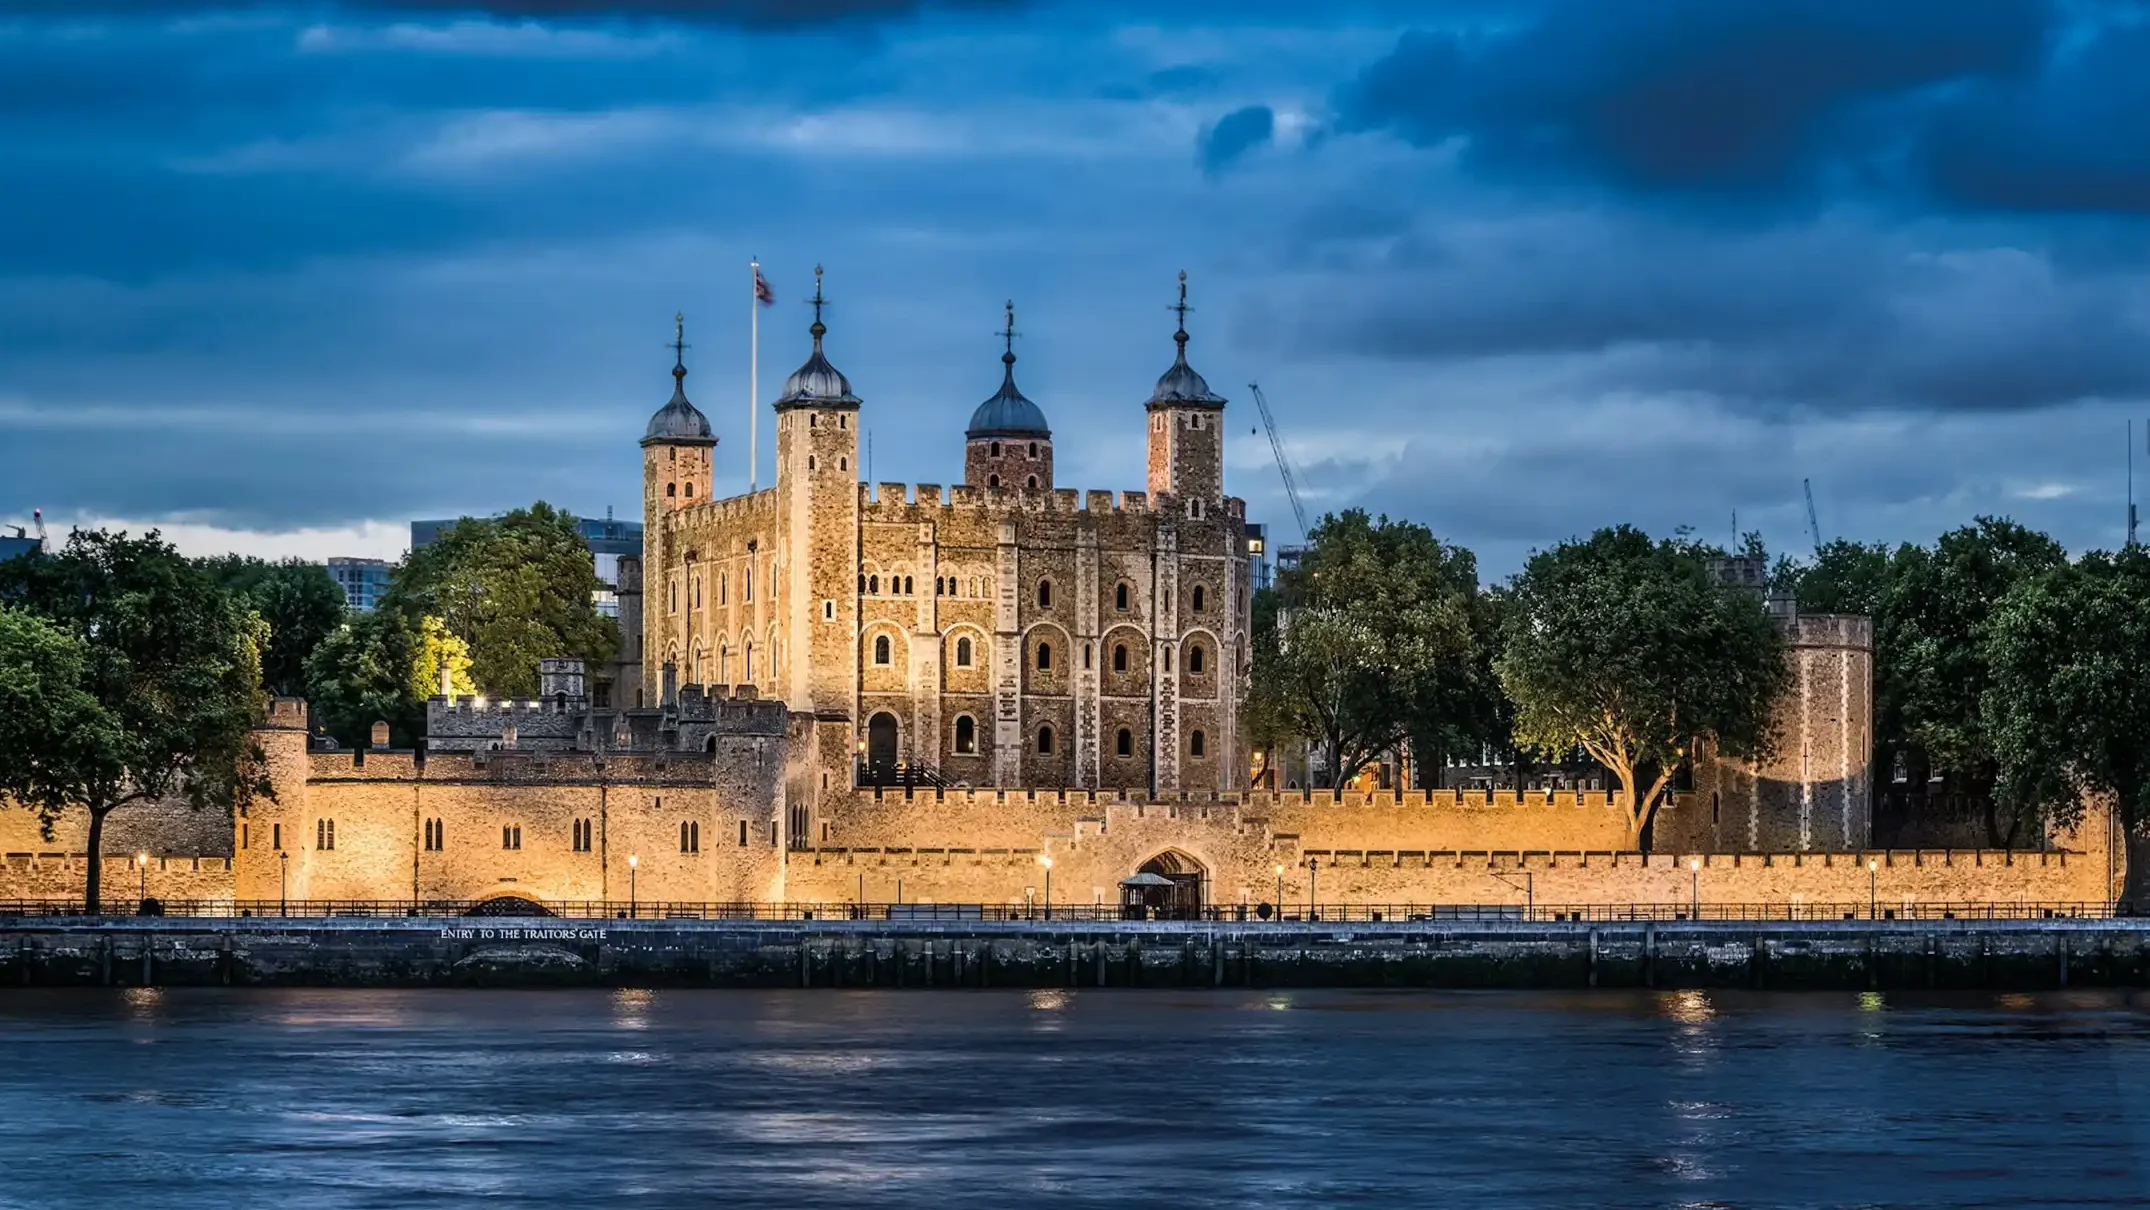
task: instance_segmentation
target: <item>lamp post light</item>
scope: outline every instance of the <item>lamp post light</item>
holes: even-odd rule
[[[631,854],[627,860],[630,876],[630,918],[638,917],[636,877],[639,863],[639,856]]]
[[[288,852],[280,849],[278,853],[280,865],[280,916],[288,915]]]
[[[1691,918],[1699,920],[1699,871],[1701,867],[1700,857],[1690,858],[1691,882]]]
[[[1045,919],[1050,920],[1052,915],[1052,894],[1051,883],[1053,860],[1049,855],[1041,854],[1038,859],[1039,863],[1044,868],[1044,881]]]
[[[1308,917],[1310,921],[1317,918],[1317,897],[1318,859],[1309,856],[1307,863],[1309,871],[1309,910]]]
[[[1285,867],[1281,863],[1274,865],[1274,871],[1276,878],[1276,886],[1274,899],[1279,919],[1282,915],[1282,890],[1281,879]]]
[[[1878,894],[1878,859],[1870,858],[1867,864],[1870,876],[1870,891],[1869,914],[1870,920],[1877,918]]]
[[[145,850],[136,854],[136,862],[138,869],[138,908],[140,903],[146,901],[146,871],[149,855]]]

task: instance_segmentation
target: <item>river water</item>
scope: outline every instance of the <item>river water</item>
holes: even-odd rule
[[[1940,1207],[2150,1207],[2150,999],[2098,993],[1966,997],[1684,993],[556,992],[146,990],[0,993],[0,1208],[818,1207]]]

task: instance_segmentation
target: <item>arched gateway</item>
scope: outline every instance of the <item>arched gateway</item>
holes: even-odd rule
[[[1143,864],[1135,874],[1120,883],[1123,915],[1131,919],[1195,919],[1200,918],[1205,899],[1206,872],[1199,862],[1179,850],[1166,850]]]

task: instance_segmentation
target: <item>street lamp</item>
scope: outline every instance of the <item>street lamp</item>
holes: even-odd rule
[[[1691,917],[1699,921],[1699,871],[1701,867],[1700,857],[1690,858],[1691,880]]]
[[[639,862],[638,855],[631,855],[627,859],[630,875],[630,917],[638,915],[636,889],[636,875]]]
[[[280,849],[278,853],[280,864],[280,916],[288,914],[288,852]]]
[[[1307,863],[1309,874],[1309,910],[1308,917],[1310,921],[1317,918],[1317,900],[1316,893],[1318,870],[1318,859],[1309,856]]]
[[[1279,918],[1282,916],[1282,893],[1281,880],[1284,867],[1280,862],[1273,867],[1276,878],[1276,888],[1274,900]]]
[[[137,852],[136,859],[139,874],[138,887],[138,907],[141,902],[146,901],[146,869],[149,858],[147,851]]]
[[[1044,869],[1045,913],[1046,920],[1051,920],[1052,906],[1051,881],[1053,862],[1049,855],[1041,854],[1038,859],[1039,863]]]
[[[1878,890],[1878,860],[1870,857],[1867,864],[1870,876],[1870,893],[1869,916],[1870,920],[1877,918]]]

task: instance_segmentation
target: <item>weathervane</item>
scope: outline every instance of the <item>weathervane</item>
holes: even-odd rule
[[[1168,310],[1176,311],[1178,318],[1178,327],[1174,338],[1183,357],[1186,344],[1189,338],[1185,325],[1185,316],[1194,309],[1187,302],[1187,274],[1185,270],[1181,270],[1178,275],[1179,291],[1177,303],[1168,306]]]
[[[1005,305],[1006,309],[1006,323],[1004,329],[996,333],[1004,337],[1004,354],[1003,359],[1005,363],[1012,364],[1015,359],[1012,350],[1012,340],[1020,334],[1014,329],[1013,308],[1012,300],[1008,300]]]

